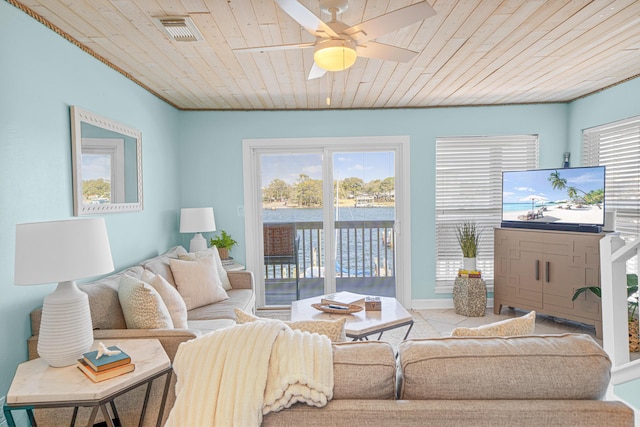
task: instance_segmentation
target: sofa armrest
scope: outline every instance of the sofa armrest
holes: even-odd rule
[[[196,338],[201,335],[200,331],[192,329],[114,329],[110,330],[93,330],[94,340],[121,339],[158,339],[172,362],[179,346],[183,342]],[[38,335],[33,335],[28,340],[28,352],[29,360],[39,357],[37,350],[37,345]]]
[[[250,289],[254,290],[254,277],[252,272],[248,271],[235,271],[231,272],[227,272],[228,277],[232,288],[237,289]]]

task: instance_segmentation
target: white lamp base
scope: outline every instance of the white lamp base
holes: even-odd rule
[[[82,354],[90,350],[93,343],[93,334],[90,310],[87,294],[79,290],[74,281],[59,282],[55,291],[44,299],[37,350],[40,357],[53,367],[63,367],[75,364]]]
[[[201,233],[196,233],[194,237],[191,239],[190,244],[190,248],[189,253],[193,253],[207,249],[207,242],[205,238],[203,237]]]

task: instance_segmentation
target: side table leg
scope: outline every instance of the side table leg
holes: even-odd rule
[[[170,372],[167,372],[163,394],[160,407],[159,409],[156,427],[161,427],[161,424],[163,417],[164,410],[171,380],[172,374],[172,370],[168,371]]]
[[[15,422],[12,415],[11,410],[5,406],[3,409],[4,416],[7,422],[8,427],[16,427]]]
[[[120,420],[119,415],[116,408],[115,402],[113,399],[110,403],[110,404],[112,411],[115,427],[122,427]]]
[[[403,339],[404,340],[406,340],[410,333],[414,324],[414,323],[412,320],[407,331]]]
[[[142,427],[146,413],[147,406],[153,382],[153,378],[151,381],[147,382],[147,386],[143,405],[141,412],[139,423],[139,427]]]
[[[32,427],[37,427],[37,423],[32,409],[30,408],[28,409],[27,410],[27,414],[30,421]]]
[[[87,424],[87,427],[92,427],[95,421],[99,407],[98,406],[94,406],[92,409],[92,411]]]
[[[105,404],[101,405],[100,404],[100,408],[104,418],[105,418],[106,425],[109,427],[115,427],[115,426],[112,419],[110,414],[109,413],[108,409]]]

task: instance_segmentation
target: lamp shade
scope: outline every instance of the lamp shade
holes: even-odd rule
[[[321,68],[328,71],[342,71],[352,66],[355,62],[357,58],[354,42],[350,40],[328,40],[318,44],[314,51],[314,62]]]
[[[88,219],[67,220],[20,224],[16,225],[16,238],[15,271],[14,281],[16,285],[27,285],[42,284],[76,280],[109,273],[114,269],[106,226],[103,218],[86,218]]]
[[[185,208],[181,209],[180,220],[180,233],[191,233],[210,232],[216,230],[213,207],[205,207],[203,208]]]

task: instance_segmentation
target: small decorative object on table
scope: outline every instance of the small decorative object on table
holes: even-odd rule
[[[463,277],[457,277],[454,282],[453,295],[454,306],[456,314],[472,317],[479,317],[484,316],[486,308],[487,299],[485,282],[481,278]]]
[[[378,297],[369,296],[365,298],[365,310],[368,311],[380,311],[382,310],[381,303],[381,299]]]
[[[215,246],[218,250],[221,260],[229,259],[229,252],[237,243],[232,237],[223,230],[221,230],[221,235],[215,238],[210,238],[210,245]]]
[[[326,295],[321,298],[321,303],[324,304],[353,305],[356,305],[364,307],[365,295],[345,291],[334,293]]]
[[[318,310],[329,313],[336,314],[350,314],[359,312],[363,310],[362,306],[352,304],[350,305],[316,303],[311,305],[312,307]]]
[[[83,358],[78,360],[78,368],[88,377],[94,382],[98,382],[131,372],[135,369],[135,365],[131,361],[131,357],[121,350],[116,346],[106,347],[101,341],[98,345],[98,350],[91,351],[83,354]]]
[[[465,221],[456,225],[455,228],[456,236],[460,246],[463,256],[463,264],[465,270],[476,270],[476,259],[478,250],[479,240],[482,230],[478,225],[471,221]]]

